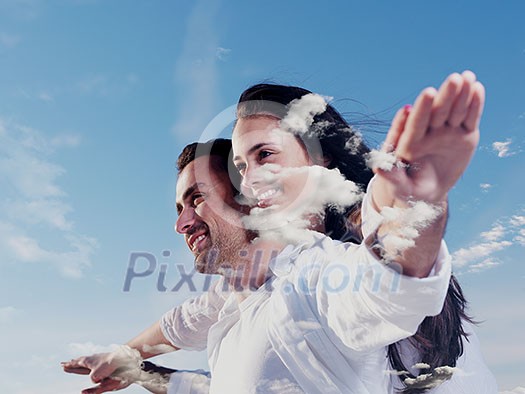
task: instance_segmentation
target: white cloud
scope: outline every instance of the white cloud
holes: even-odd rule
[[[468,264],[474,263],[481,258],[487,258],[491,255],[497,252],[507,248],[513,244],[509,241],[504,241],[492,242],[485,242],[477,244],[467,248],[462,248],[452,254],[453,264],[457,267],[462,267]]]
[[[492,189],[493,185],[489,183],[481,183],[480,185],[480,189],[481,188],[483,192],[488,192],[491,187]]]
[[[55,148],[66,147],[77,147],[79,144],[80,146],[81,138],[79,135],[71,134],[61,134],[63,135],[58,135],[54,137],[50,140],[50,144]]]
[[[498,260],[492,258],[488,258],[482,261],[482,262],[470,265],[469,268],[468,272],[472,273],[476,273],[492,268],[501,264],[502,263]]]
[[[95,239],[80,235],[76,235],[68,231],[59,233],[63,240],[63,250],[55,250],[42,246],[42,242],[35,238],[27,235],[21,228],[16,227],[9,223],[0,222],[0,258],[2,262],[7,262],[14,261],[24,263],[31,263],[48,264],[54,266],[63,276],[71,278],[78,278],[82,276],[85,269],[91,266],[91,258],[98,247],[98,243]]]
[[[468,272],[474,273],[498,266],[503,263],[498,259],[493,256],[493,255],[514,245],[520,245],[525,246],[525,216],[519,215],[514,215],[511,217],[502,217],[494,224],[490,230],[479,233],[480,240],[468,247],[462,248],[456,251],[452,254],[453,264],[458,268],[467,266]]]
[[[518,242],[520,245],[525,246],[525,229],[520,229],[518,235],[514,237],[514,241]]]
[[[12,35],[4,32],[0,32],[0,46],[4,47],[5,48],[10,49],[15,47],[20,43],[21,39],[20,37],[16,35]]]
[[[28,100],[32,100],[41,101],[47,103],[51,103],[55,101],[55,99],[52,93],[48,91],[36,91],[31,89],[27,90],[29,89],[18,88],[17,93],[18,96]]]
[[[497,152],[498,156],[498,157],[502,158],[510,156],[514,154],[514,153],[509,152],[512,141],[511,139],[508,139],[504,142],[498,142],[500,141],[493,142],[492,146],[493,150]]]
[[[519,386],[509,391],[507,390],[498,392],[500,393],[498,394],[525,394],[525,387],[524,387]]]
[[[138,76],[134,73],[130,73],[118,75],[108,75],[104,73],[96,73],[96,72],[85,76],[78,81],[73,87],[75,91],[85,95],[92,95],[104,97],[108,97],[124,95],[128,93],[137,86],[140,80]],[[41,100],[45,100],[47,98],[53,100],[53,97],[40,94],[36,97]]]
[[[320,166],[311,166],[291,168],[282,168],[276,165],[266,164],[256,170],[255,176],[268,185],[280,189],[279,185],[287,179],[303,179],[305,182],[302,189],[298,193],[293,201],[289,201],[289,205],[282,207],[276,204],[265,208],[252,208],[249,215],[244,218],[244,223],[247,228],[257,230],[261,238],[285,240],[294,243],[302,241],[311,241],[312,234],[308,229],[311,225],[311,219],[313,215],[320,214],[327,205],[338,209],[355,204],[362,198],[363,193],[355,183],[347,180],[335,169],[330,170]]]
[[[395,152],[388,152],[375,150],[371,150],[366,156],[366,163],[368,167],[381,169],[385,171],[391,171],[396,163],[398,158],[395,156]]]
[[[222,60],[220,61],[225,61],[230,54],[232,50],[227,48],[219,47],[217,47],[216,51],[216,55],[217,59]]]
[[[88,76],[83,79],[77,83],[77,86],[80,91],[87,94],[93,93],[97,93],[104,96],[108,94],[110,90],[108,86],[109,82],[107,76],[102,74],[95,74]]]
[[[40,9],[42,2],[41,0],[2,0],[0,3],[0,13],[6,13],[15,18],[25,20],[32,20],[38,17]]]
[[[0,119],[0,259],[4,262],[45,263],[56,267],[62,275],[76,278],[82,276],[83,270],[91,264],[90,260],[98,246],[95,239],[74,232],[74,224],[67,216],[73,209],[65,199],[68,194],[58,185],[58,178],[65,173],[65,169],[49,160],[57,148],[76,146],[79,142],[79,137],[65,134],[47,138],[37,130]],[[61,239],[62,247],[49,247],[41,236],[45,234],[45,238],[50,237]]]
[[[11,220],[18,220],[30,225],[34,225],[43,223],[53,228],[66,231],[73,229],[73,223],[66,218],[66,215],[73,210],[69,205],[58,199],[33,199],[29,200],[10,201],[0,205],[0,206],[7,214],[7,218]]]
[[[326,110],[327,102],[322,96],[312,93],[303,96],[299,99],[295,99],[288,104],[288,110],[287,114],[280,122],[280,126],[283,131],[291,132],[298,135],[308,133],[313,122],[315,116],[322,113]]]
[[[73,357],[77,357],[90,355],[100,353],[104,353],[111,352],[117,349],[120,346],[116,344],[106,345],[99,345],[92,342],[86,342],[82,343],[71,343],[67,345],[68,353]]]
[[[516,227],[521,226],[525,226],[525,216],[519,215],[515,215],[510,219],[510,223],[511,225]]]
[[[388,230],[382,237],[378,246],[383,247],[384,257],[389,260],[394,260],[405,250],[415,245],[415,239],[419,236],[420,232],[434,222],[443,211],[441,207],[430,204],[423,201],[417,201],[412,203],[410,207],[406,208],[392,207],[384,207],[380,213],[383,218],[383,224]]]
[[[501,239],[504,235],[505,233],[505,229],[501,224],[497,223],[496,223],[491,230],[486,232],[482,232],[480,235],[484,240],[489,241],[497,241]]]
[[[17,312],[18,312],[17,309],[11,306],[6,306],[8,307],[1,307],[0,310],[0,323],[4,323],[12,320],[12,319]]]
[[[354,132],[353,133],[346,142],[345,145],[345,149],[350,151],[351,154],[356,154],[360,151],[359,150],[363,143],[363,139],[362,134],[358,131],[351,129],[349,130]]]
[[[49,93],[45,92],[40,92],[37,97],[39,99],[42,101],[46,102],[50,102],[54,101],[54,99]]]

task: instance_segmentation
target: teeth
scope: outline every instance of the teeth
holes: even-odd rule
[[[194,240],[194,241],[192,245],[192,250],[194,250],[196,245],[197,245],[198,242],[206,237],[206,236],[207,235],[203,234],[199,236]]]
[[[277,191],[276,189],[272,189],[265,192],[258,196],[258,198],[259,200],[268,198],[269,197],[275,194]]]

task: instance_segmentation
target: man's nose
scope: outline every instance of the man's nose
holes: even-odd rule
[[[187,233],[194,225],[196,221],[196,215],[195,210],[191,208],[186,208],[188,209],[184,209],[178,218],[175,225],[175,229],[178,233],[183,234]]]

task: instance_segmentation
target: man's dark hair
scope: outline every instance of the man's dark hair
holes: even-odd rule
[[[240,176],[233,165],[232,156],[232,143],[230,139],[217,138],[204,142],[196,142],[189,144],[184,147],[177,160],[178,175],[182,172],[187,165],[197,158],[203,156],[214,156],[220,160],[211,160],[210,164],[215,170],[222,171],[229,175],[229,177],[234,195],[238,195],[240,188]]]

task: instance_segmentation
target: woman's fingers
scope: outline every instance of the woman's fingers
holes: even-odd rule
[[[432,115],[430,122],[430,126],[434,128],[441,127],[446,123],[450,115],[450,112],[455,102],[457,97],[460,93],[464,82],[462,76],[457,73],[453,73],[445,80],[439,89],[433,103]]]
[[[466,71],[462,73],[463,83],[461,91],[455,102],[451,109],[450,114],[446,122],[449,126],[454,127],[460,127],[463,123],[467,115],[472,99],[473,91],[473,87],[476,82],[476,77],[474,73],[470,71]]]
[[[411,105],[405,105],[403,108],[399,109],[393,119],[390,129],[382,146],[382,150],[386,152],[390,152],[395,150],[397,146],[399,138],[405,128],[405,125],[412,107]]]
[[[480,120],[484,105],[485,97],[485,91],[484,86],[479,82],[475,82],[473,89],[473,93],[471,103],[466,116],[463,122],[463,127],[468,131],[470,131],[478,129]]]
[[[414,155],[417,155],[417,147],[419,142],[424,139],[429,128],[429,124],[432,112],[432,105],[437,92],[435,88],[426,88],[421,92],[416,101],[405,124],[405,129],[400,137],[397,145],[396,154],[399,158],[410,162]]]

